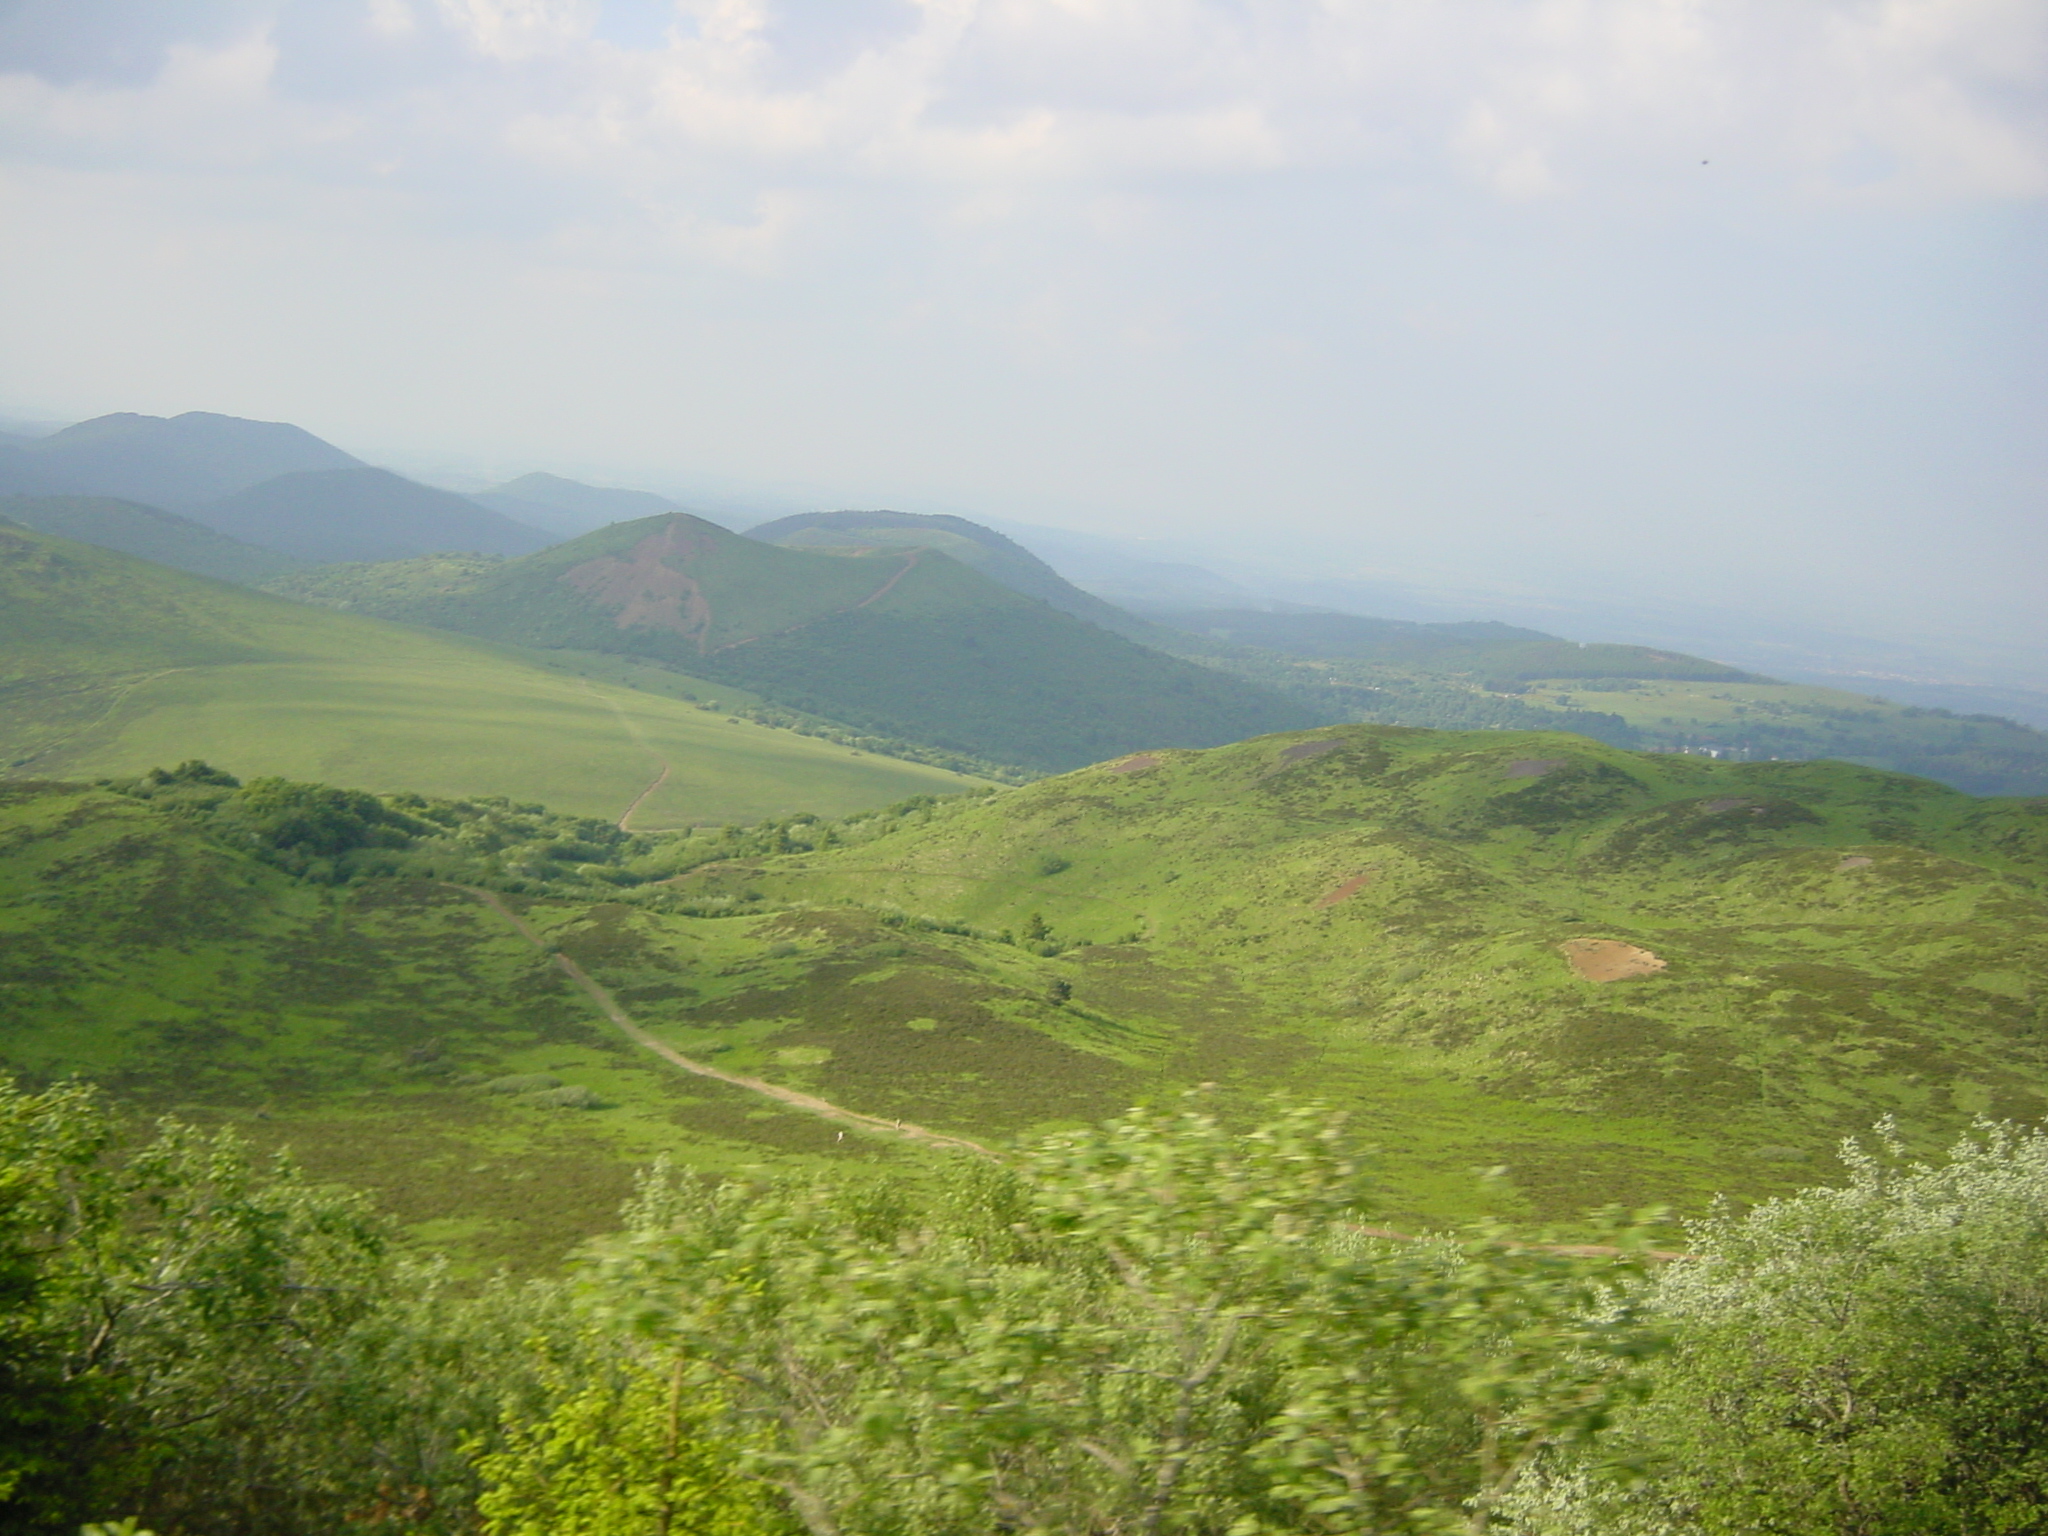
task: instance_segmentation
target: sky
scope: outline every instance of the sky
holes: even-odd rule
[[[2048,668],[2048,14],[2035,0],[392,0],[388,0],[0,0],[0,415],[51,420],[200,409],[295,422],[365,458],[485,480],[536,469],[656,489],[749,493],[780,506],[890,506],[1082,529],[1364,582],[1720,615],[1725,626],[1849,632]]]

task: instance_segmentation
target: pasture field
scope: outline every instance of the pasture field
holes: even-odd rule
[[[4,771],[16,777],[109,778],[196,756],[248,777],[272,774],[371,789],[446,795],[498,795],[616,821],[632,807],[635,828],[757,820],[804,811],[832,815],[976,782],[944,769],[888,758],[731,716],[760,702],[752,695],[657,668],[626,668],[613,658],[550,656],[299,603],[178,572],[96,548],[0,528],[0,736],[6,743]]]

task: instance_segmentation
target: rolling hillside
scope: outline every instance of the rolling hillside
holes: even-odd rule
[[[121,412],[74,424],[43,438],[8,444],[0,452],[0,493],[99,495],[182,511],[227,496],[282,474],[361,467],[361,461],[295,426],[284,423],[260,422],[205,412],[188,412],[170,419]]]
[[[289,584],[295,595],[522,645],[637,657],[755,691],[775,702],[866,730],[1036,769],[1059,769],[1144,745],[1210,745],[1315,718],[1264,689],[1152,651],[1009,590],[928,548],[834,554],[778,548],[682,513],[617,525],[475,575],[469,584],[423,595],[412,567],[390,567],[388,600],[377,599],[371,569],[305,575]]]
[[[274,579],[298,568],[298,560],[241,542],[193,520],[149,506],[103,497],[67,496],[0,496],[0,518],[44,533],[121,552],[195,574],[251,585]]]
[[[2038,1119],[2048,1102],[2048,802],[1976,800],[1930,783],[1838,764],[1735,764],[1615,751],[1569,735],[1342,727],[1116,760],[1022,788],[744,834],[628,835],[522,808],[398,795],[355,809],[340,842],[297,813],[328,793],[166,780],[125,793],[58,784],[0,786],[0,1060],[43,1076],[81,1069],[144,1105],[175,1105],[299,1147],[318,1168],[374,1187],[428,1238],[521,1259],[607,1221],[630,1164],[664,1148],[702,1165],[904,1156],[899,1125],[981,1140],[1093,1118],[1206,1081],[1226,1115],[1250,1115],[1275,1090],[1336,1103],[1381,1145],[1390,1216],[1425,1222],[1490,1210],[1515,1221],[1561,1218],[1608,1201],[1699,1209],[1716,1191],[1750,1199],[1813,1181],[1839,1139],[1890,1113],[1911,1146],[1933,1148],[1980,1114]]]
[[[1636,646],[1582,643],[1493,623],[1410,623],[1320,611],[1190,610],[1161,616],[1186,638],[1155,643],[1283,691],[1327,719],[1445,728],[1565,729],[1622,747],[1743,761],[1837,759],[1933,778],[1973,794],[2048,795],[2048,734],[1997,716],[1959,714],[1751,674],[1697,657]]]
[[[1454,1170],[1508,1163],[1537,1209],[1594,1199],[1694,1199],[1713,1187],[1755,1193],[1887,1112],[1929,1144],[1981,1113],[2037,1118],[2048,1101],[2048,800],[1980,801],[1928,782],[1835,763],[1734,764],[1618,751],[1569,735],[1341,727],[1194,753],[1142,754],[931,815],[854,847],[697,871],[678,885],[697,900],[743,892],[832,957],[809,984],[695,1017],[691,1043],[725,1020],[758,1050],[823,1049],[816,1090],[943,1126],[975,1126],[1001,1102],[995,1049],[974,1086],[913,1073],[919,1042],[893,1033],[892,1016],[916,1008],[946,1037],[984,1039],[1000,1018],[1071,1040],[1104,1057],[1100,1074],[1070,1070],[1075,1114],[1103,1088],[1214,1078],[1247,1095],[1281,1084],[1331,1094],[1366,1118],[1416,1193],[1449,1200]],[[851,938],[888,912],[909,914],[922,960],[868,958]],[[1056,959],[1070,992],[1032,992],[1002,934]],[[1036,1067],[1036,1101],[1049,1112],[1059,1096]]]
[[[885,510],[797,514],[748,528],[747,537],[789,548],[846,551],[929,548],[940,551],[999,584],[1110,631],[1150,644],[1159,627],[1076,587],[1025,548],[992,528],[955,516],[899,513]]]
[[[589,677],[486,643],[290,602],[23,529],[0,528],[0,737],[8,744],[3,771],[16,777],[107,776],[200,756],[245,774],[281,774],[369,788],[540,799],[563,811],[619,819],[637,799],[636,827],[754,819],[803,811],[832,814],[970,782],[957,775],[726,717],[749,696],[671,672],[585,664]]]
[[[271,478],[226,498],[193,508],[193,516],[218,531],[245,542],[313,563],[403,560],[445,550],[507,555],[527,554],[555,542],[554,537],[454,493],[424,486],[382,469],[360,467],[298,472]]]

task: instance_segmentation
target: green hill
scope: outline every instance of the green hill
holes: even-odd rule
[[[456,550],[507,555],[525,554],[554,542],[553,537],[462,496],[419,484],[380,468],[360,467],[284,474],[195,509],[194,515],[211,527],[234,538],[310,562],[354,562],[410,559],[437,551]]]
[[[275,552],[240,542],[188,518],[136,503],[101,497],[67,496],[0,496],[0,518],[48,534],[122,552],[196,574],[253,585],[297,569],[300,562]]]
[[[1205,610],[1165,614],[1160,647],[1274,687],[1328,719],[1446,728],[1564,729],[1622,747],[1744,761],[1834,758],[1930,777],[1977,795],[2048,795],[2048,734],[1990,714],[1964,715],[1746,673],[1702,658],[1636,646],[1577,643],[1534,631],[1490,623],[1423,624],[1320,612]]]
[[[1007,589],[929,548],[832,554],[782,548],[738,535],[684,513],[616,525],[424,593],[415,567],[389,567],[387,599],[375,595],[375,570],[311,573],[288,583],[294,595],[527,646],[632,656],[755,691],[776,702],[866,730],[1035,769],[1059,769],[1140,747],[1209,745],[1312,721],[1310,713],[1260,687],[1160,654]]]
[[[801,811],[837,813],[969,782],[953,774],[726,717],[750,696],[685,676],[591,659],[555,668],[495,645],[295,603],[25,530],[0,527],[0,737],[9,745],[4,769],[16,777],[134,773],[155,764],[202,756],[248,774],[277,773],[384,790],[503,795],[615,820],[633,803],[636,826],[755,819]]]
[[[1235,1116],[1276,1090],[1334,1101],[1380,1144],[1392,1213],[1407,1221],[1494,1210],[1517,1221],[1564,1217],[1608,1200],[1699,1208],[1717,1191],[1749,1199],[1812,1182],[1839,1139],[1890,1113],[1913,1146],[1937,1146],[1977,1115],[2038,1119],[2048,1102],[2048,802],[1978,800],[1927,782],[1834,763],[1738,764],[1616,751],[1569,735],[1335,727],[1199,751],[1144,753],[1009,791],[746,833],[628,834],[501,804],[394,796],[366,806],[320,792],[169,782],[128,794],[21,784],[0,795],[0,1061],[43,1077],[80,1069],[148,1106],[177,1105],[298,1146],[319,1169],[376,1187],[425,1235],[493,1254],[603,1226],[632,1161],[666,1148],[701,1164],[898,1156],[897,1122],[982,1140],[1096,1117],[1206,1081]],[[748,1081],[839,1105],[853,1121],[800,1115]],[[659,1059],[621,1026],[728,1076],[712,1083]],[[1498,1165],[1509,1182],[1483,1190],[1474,1171]],[[498,909],[461,887],[493,886]]]
[[[1759,682],[1754,675],[1704,659],[1639,646],[1579,643],[1536,631],[1489,621],[1441,623],[1389,620],[1331,612],[1246,610],[1177,611],[1161,618],[1175,627],[1221,640],[1321,660],[1367,661],[1422,671],[1473,676],[1488,684],[1512,683],[1540,678],[1601,679],[1614,678],[1730,682]]]
[[[171,419],[121,412],[74,424],[45,437],[9,444],[0,455],[0,490],[36,494],[68,494],[116,498],[183,510],[221,498],[282,474],[360,467],[361,461],[292,424],[248,420],[207,412],[187,412]]]
[[[1031,552],[999,532],[970,520],[948,515],[911,514],[880,510],[797,514],[749,528],[746,536],[790,548],[847,551],[930,548],[941,552],[998,583],[1107,630],[1151,644],[1159,627],[1074,586]]]
[[[1281,1085],[1330,1093],[1365,1116],[1418,1193],[1471,1166],[1510,1164],[1538,1207],[1765,1190],[1883,1112],[1933,1141],[1980,1113],[2037,1118],[2048,1100],[2048,801],[1980,801],[1932,783],[1837,763],[1738,764],[1618,751],[1574,736],[1342,727],[1194,753],[1150,753],[1004,793],[840,851],[698,871],[680,884],[694,898],[751,891],[793,934],[835,935],[893,910],[958,931],[922,967],[837,952],[839,987],[783,988],[722,1016],[777,1021],[759,1047],[812,1046],[833,1052],[818,1090],[943,1125],[967,1090],[914,1073],[915,1043],[892,1033],[891,1016],[913,1008],[973,1037],[990,1017],[1025,1020],[1103,1052],[1102,1078],[1139,1086],[1214,1077],[1244,1093]],[[970,937],[1005,934],[1051,948],[1072,999],[1048,1010],[1014,981],[1017,952]],[[1078,1113],[1101,1084],[1082,1071],[1069,1081]],[[873,1001],[868,1012],[839,1001],[852,983]],[[993,1049],[984,1077],[1007,1081]]]

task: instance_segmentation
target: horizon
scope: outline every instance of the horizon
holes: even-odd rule
[[[1488,23],[1369,7],[1308,17],[1219,6],[545,3],[236,0],[90,11],[26,0],[0,11],[10,354],[0,411],[43,420],[198,409],[294,423],[367,460],[440,485],[544,471],[758,514],[864,505],[1090,533],[1291,591],[1384,598],[1388,617],[1498,617],[1589,637],[1730,646],[1750,637],[1812,656],[1868,640],[1846,666],[2047,687],[2041,266],[2048,170],[2038,77],[2048,19],[1990,2],[1801,10],[1505,6]]]

